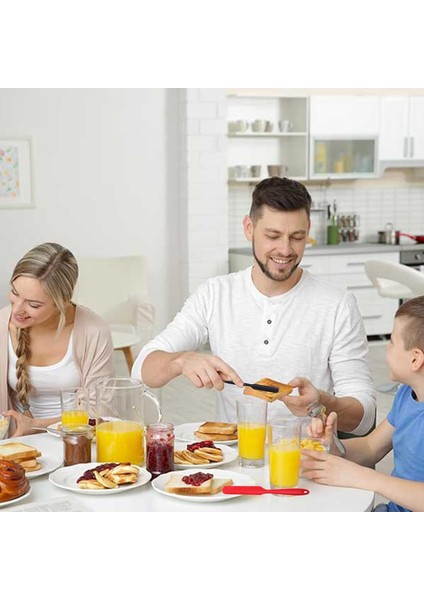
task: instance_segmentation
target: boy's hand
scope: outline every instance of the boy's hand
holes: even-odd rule
[[[321,484],[345,487],[364,487],[367,468],[340,457],[325,453],[311,450],[302,450],[301,452],[304,457],[301,462],[301,476]]]

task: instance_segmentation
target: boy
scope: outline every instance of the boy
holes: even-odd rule
[[[387,504],[378,505],[375,512],[391,512],[424,511],[424,295],[404,302],[396,312],[393,329],[387,351],[387,360],[392,380],[403,384],[396,394],[391,410],[384,421],[371,433],[363,438],[351,439],[343,442],[346,448],[345,458],[341,458],[340,454],[333,443],[330,454],[304,450],[303,477],[325,484],[367,489],[384,496],[391,501]],[[392,448],[394,452],[394,469],[390,476],[376,471],[369,467],[380,461]],[[337,427],[337,415],[331,412],[326,422],[324,436],[329,443]],[[316,418],[312,424],[313,434],[322,435],[322,422]]]

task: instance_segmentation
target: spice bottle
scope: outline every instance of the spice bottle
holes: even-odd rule
[[[83,463],[87,463],[91,462],[91,450],[93,435],[93,427],[86,425],[80,425],[82,426],[62,427],[62,435],[64,446],[64,466],[68,466]]]
[[[172,424],[166,423],[155,423],[147,426],[146,431],[146,468],[152,475],[152,479],[161,474],[169,472],[174,470],[174,429]]]

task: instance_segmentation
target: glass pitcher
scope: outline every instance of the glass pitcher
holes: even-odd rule
[[[105,463],[110,462],[128,462],[140,466],[144,465],[144,457],[145,401],[152,402],[156,409],[158,423],[162,418],[161,408],[157,399],[139,380],[128,378],[110,378],[100,381],[96,387],[96,434],[97,462]]]

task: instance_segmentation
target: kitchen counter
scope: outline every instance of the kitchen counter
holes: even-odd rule
[[[311,247],[307,247],[305,250],[305,256],[333,255],[338,254],[353,254],[370,253],[374,252],[378,253],[391,252],[397,252],[415,250],[420,251],[424,250],[424,244],[407,244],[393,245],[381,244],[374,242],[376,243],[341,243],[337,245],[318,245]],[[252,256],[252,250],[250,246],[249,247],[239,248],[229,248],[229,254],[232,255]]]

